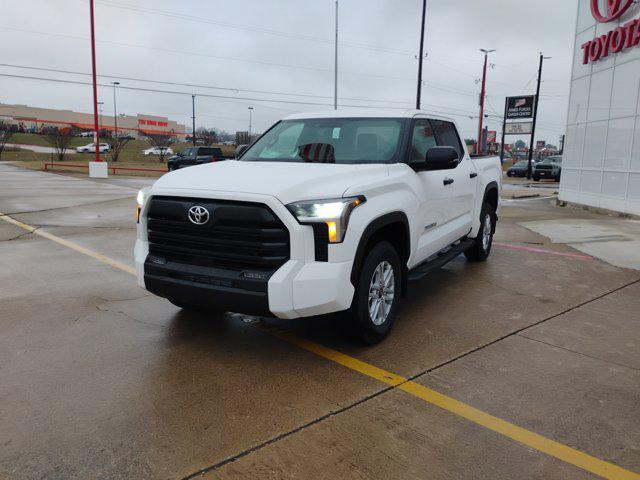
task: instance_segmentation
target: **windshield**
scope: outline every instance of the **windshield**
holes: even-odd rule
[[[373,163],[389,163],[396,157],[402,125],[402,119],[382,118],[330,118],[322,119],[285,120],[279,123],[255,143],[242,157],[241,161],[300,162],[350,164]]]
[[[541,162],[547,164],[554,163],[561,163],[562,161],[562,157],[552,156],[554,157],[548,157]]]
[[[516,167],[523,167],[528,166],[528,162],[526,161],[519,161],[513,166]]]

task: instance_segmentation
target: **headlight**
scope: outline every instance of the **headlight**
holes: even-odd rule
[[[137,202],[136,211],[136,222],[139,223],[140,214],[145,202],[148,195],[149,190],[150,192],[150,187],[145,187],[139,191],[136,198]]]
[[[327,228],[328,240],[331,243],[339,243],[343,241],[348,225],[350,214],[357,207],[367,201],[364,196],[360,196],[349,198],[295,202],[286,206],[301,224],[326,224]]]

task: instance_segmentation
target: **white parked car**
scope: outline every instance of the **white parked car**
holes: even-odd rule
[[[174,151],[169,147],[154,147],[143,150],[142,153],[144,155],[161,155],[163,150],[164,151],[164,155],[173,155]]]
[[[240,152],[237,160],[209,163],[168,173],[138,194],[138,236],[134,253],[139,285],[183,308],[213,307],[220,310],[290,319],[346,311],[365,342],[374,343],[383,339],[393,326],[400,299],[407,292],[407,282],[418,280],[462,254],[471,262],[485,261],[490,255],[499,206],[502,172],[499,157],[471,158],[454,120],[412,109],[404,113],[359,111],[296,114],[280,121],[252,145]]]
[[[94,143],[93,143],[83,146],[77,147],[76,150],[79,153],[95,153],[96,149]],[[109,151],[110,149],[110,145],[106,143],[100,143],[99,146],[99,152],[101,153],[105,153]]]

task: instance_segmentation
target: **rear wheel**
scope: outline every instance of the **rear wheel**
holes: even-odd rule
[[[489,257],[491,250],[493,237],[495,230],[495,221],[496,217],[494,209],[491,204],[485,201],[481,213],[481,223],[479,232],[472,247],[465,251],[465,255],[468,260],[474,262],[479,262],[484,261]]]
[[[388,335],[394,323],[397,309],[402,278],[400,258],[392,245],[384,241],[375,245],[364,260],[357,283],[353,301],[350,313],[358,334],[364,343],[372,345],[381,341]]]

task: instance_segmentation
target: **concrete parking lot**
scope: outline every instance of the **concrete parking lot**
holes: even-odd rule
[[[640,223],[556,205],[546,196],[505,200],[491,258],[484,264],[470,264],[462,257],[410,288],[391,337],[379,345],[367,348],[355,342],[339,316],[288,321],[240,316],[186,313],[139,288],[132,273],[135,193],[152,179],[121,178],[98,181],[0,166],[0,477],[67,479],[214,478],[517,479],[640,479],[640,271],[607,261],[607,242],[632,242]],[[586,252],[536,233],[557,224],[603,225],[621,233],[594,241],[599,247]]]

